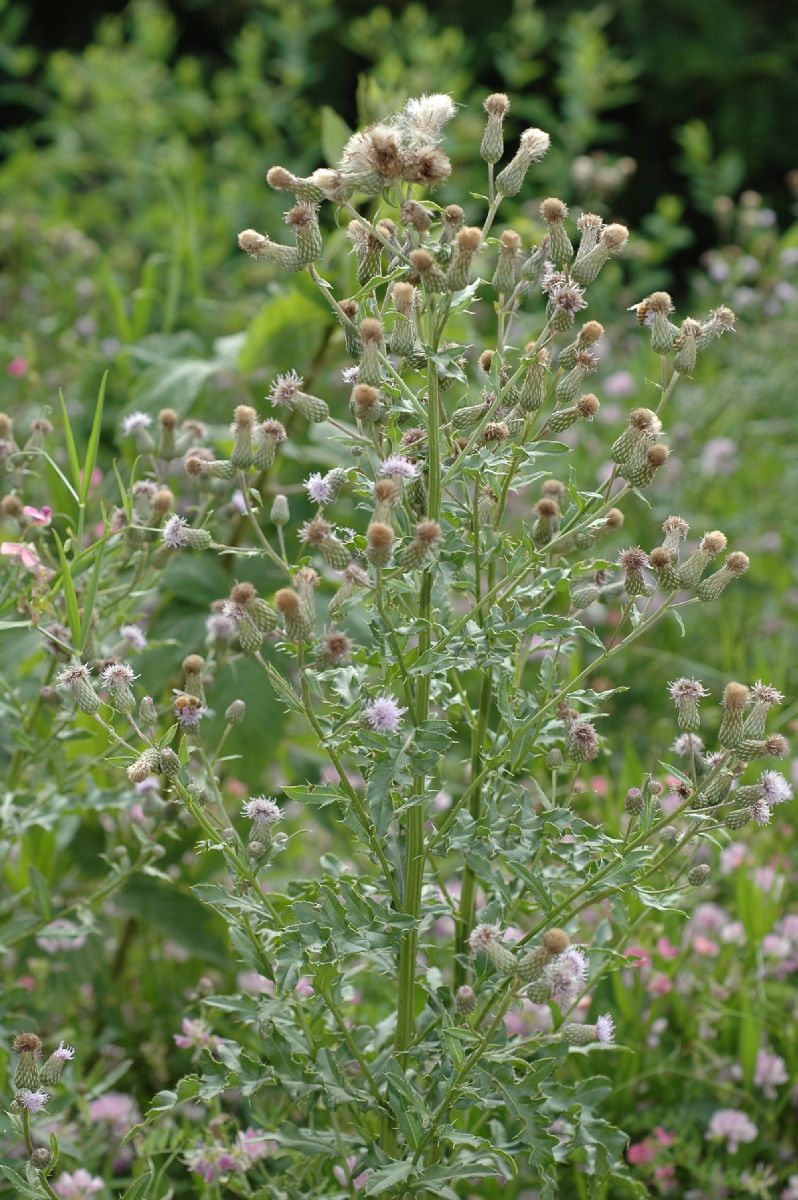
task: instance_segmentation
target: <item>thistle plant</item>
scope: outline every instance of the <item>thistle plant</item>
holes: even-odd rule
[[[608,470],[577,480],[567,456],[600,409],[603,324],[587,311],[591,284],[627,244],[626,227],[543,197],[537,245],[497,225],[503,198],[533,193],[535,166],[550,146],[547,133],[531,128],[506,152],[507,96],[489,96],[481,153],[488,169],[485,202],[438,203],[458,191],[443,139],[456,108],[447,95],[409,100],[401,112],[352,136],[336,165],[302,178],[275,164],[266,179],[290,203],[282,239],[249,229],[238,236],[243,251],[280,272],[303,273],[329,308],[349,394],[316,384],[312,363],[298,363],[216,429],[161,412],[159,433],[143,413],[126,418],[123,436],[138,457],[97,537],[87,534],[85,468],[68,485],[74,503],[57,532],[23,515],[40,482],[34,465],[59,458],[50,433],[37,431],[21,446],[6,419],[7,523],[16,525],[2,552],[28,588],[21,607],[41,635],[40,693],[22,728],[10,780],[25,795],[28,742],[38,735],[46,747],[75,725],[93,736],[90,769],[103,786],[145,793],[136,849],[114,878],[152,867],[178,813],[214,864],[214,877],[194,890],[229,926],[231,955],[261,982],[254,993],[202,997],[203,1019],[226,1018],[225,1036],[201,1039],[202,1065],[152,1106],[147,1126],[186,1100],[221,1106],[220,1124],[201,1145],[175,1142],[183,1162],[211,1187],[225,1180],[234,1194],[428,1196],[473,1195],[475,1179],[517,1181],[550,1198],[573,1191],[572,1175],[625,1179],[623,1135],[596,1115],[611,1083],[592,1067],[612,1072],[615,1017],[594,999],[634,933],[661,909],[685,906],[710,875],[704,848],[727,831],[763,823],[791,791],[769,760],[783,756],[787,742],[766,723],[782,696],[766,684],[727,683],[719,714],[701,680],[672,681],[675,745],[604,815],[587,804],[592,764],[611,757],[610,689],[595,686],[595,676],[667,618],[712,620],[749,560],[716,530],[692,540],[680,514],[647,531],[646,549],[623,540],[624,508],[644,505],[668,471],[667,405],[679,382],[735,323],[729,308],[678,320],[664,291],[640,300],[634,312],[660,368],[649,398],[607,440]],[[171,696],[146,694],[136,664],[164,577],[182,557],[204,555],[243,570],[254,562],[275,587],[236,577],[210,608],[205,645],[189,645]],[[218,673],[247,664],[285,709],[298,739],[311,730],[317,760],[305,777],[233,803],[224,787],[233,767],[222,752],[234,726],[267,740],[255,689],[228,706],[220,740],[207,736]],[[336,847],[299,880],[285,862],[319,815],[336,830]],[[348,294],[338,294],[325,277],[325,242],[343,224],[351,252]],[[546,1008],[547,1020],[527,1036],[511,1036],[504,1018],[527,999]],[[308,473],[298,498],[290,467],[306,440],[337,464]],[[678,800],[665,811],[660,799],[667,774]],[[244,1124],[226,1131],[231,1096]],[[462,342],[467,316],[481,341]]]

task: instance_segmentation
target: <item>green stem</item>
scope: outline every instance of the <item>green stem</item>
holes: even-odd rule
[[[430,355],[427,366],[427,404],[426,419],[428,458],[428,519],[438,521],[441,507],[440,406],[437,370],[434,355],[437,348],[435,336],[435,317],[432,298],[428,294],[426,299],[430,341]],[[415,775],[413,781],[413,792],[416,802],[408,809],[405,824],[405,859],[403,911],[417,923],[419,917],[425,858],[423,816],[423,801],[426,783],[424,775]],[[417,924],[403,934],[399,956],[399,988],[395,1045],[397,1054],[402,1058],[413,1040],[415,1020],[414,1009],[416,962],[418,941]],[[419,610],[420,630],[418,652],[419,659],[429,651],[432,641],[432,594],[435,565],[423,572]],[[419,677],[416,709],[417,723],[422,724],[429,718],[430,676],[425,674]]]

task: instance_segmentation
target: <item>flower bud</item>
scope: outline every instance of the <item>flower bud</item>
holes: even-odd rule
[[[42,1045],[41,1041],[35,1033],[27,1032],[18,1035],[13,1041],[12,1047],[13,1052],[20,1055],[14,1076],[14,1086],[18,1089],[36,1090],[39,1082],[39,1059]]]
[[[469,985],[462,985],[457,991],[455,999],[455,1005],[457,1013],[462,1016],[470,1015],[476,1009],[476,996],[474,991]]]
[[[564,221],[568,211],[566,205],[559,199],[552,197],[543,201],[540,207],[540,212],[543,219],[548,225],[549,235],[550,258],[558,269],[563,270],[573,257],[573,247],[564,226]]]
[[[638,816],[643,812],[644,806],[644,800],[642,790],[633,786],[627,792],[624,803],[624,808],[626,813],[632,816]]]
[[[404,571],[418,570],[423,565],[441,541],[441,529],[437,522],[431,521],[424,521],[417,525],[414,540],[402,549],[397,559],[397,566]]]
[[[711,868],[706,864],[700,864],[695,866],[688,872],[687,881],[691,886],[699,887],[707,883],[711,876]]]
[[[384,523],[375,521],[370,524],[367,531],[367,548],[366,553],[370,562],[377,567],[385,567],[390,560],[394,541],[394,534],[392,529]]]
[[[270,512],[270,519],[273,524],[279,528],[284,527],[290,519],[289,504],[286,496],[278,493],[273,500]]]
[[[181,765],[178,755],[168,746],[160,750],[159,759],[160,770],[167,780],[175,779],[179,773]]]
[[[360,323],[359,332],[361,347],[361,357],[358,381],[379,389],[381,378],[381,360],[384,348],[384,331],[382,323],[375,318],[366,318]]]
[[[225,712],[225,719],[229,725],[236,725],[240,723],[244,720],[246,713],[246,702],[242,699],[236,699],[230,703]]]
[[[480,155],[486,163],[493,165],[501,159],[504,152],[503,123],[511,104],[507,96],[502,93],[495,93],[487,97],[483,105],[488,117],[480,148]]]
[[[749,700],[749,690],[745,685],[735,682],[730,682],[725,688],[723,698],[723,716],[718,736],[721,746],[728,749],[737,749],[744,736],[745,713]]]
[[[286,634],[289,640],[301,642],[310,640],[312,633],[312,626],[303,610],[300,598],[297,592],[289,588],[283,588],[275,596],[275,606],[282,617],[285,625]]]

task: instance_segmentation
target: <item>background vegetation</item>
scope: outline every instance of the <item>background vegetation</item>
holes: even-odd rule
[[[474,192],[484,186],[479,153],[484,95],[500,87],[517,97],[510,121],[551,131],[553,151],[515,211],[505,214],[527,243],[539,234],[538,201],[554,189],[568,202],[626,222],[634,232],[628,256],[606,269],[624,307],[659,286],[672,290],[683,313],[723,302],[739,312],[738,333],[679,391],[669,420],[675,452],[644,513],[623,535],[632,544],[672,511],[689,513],[694,530],[719,528],[752,556],[750,574],[724,598],[715,625],[673,626],[623,663],[632,691],[613,698],[614,760],[603,763],[594,782],[617,808],[652,750],[673,737],[665,684],[679,674],[697,675],[716,691],[730,678],[765,679],[788,693],[781,726],[789,734],[797,711],[794,324],[798,315],[798,227],[793,226],[798,110],[789,66],[798,50],[798,14],[773,3],[371,5],[318,1],[166,5],[140,0],[118,11],[83,4],[68,20],[58,11],[0,3],[0,406],[24,426],[55,409],[61,387],[77,434],[84,445],[102,373],[110,371],[96,482],[97,494],[112,502],[112,461],[136,453],[119,435],[125,413],[169,407],[216,425],[224,424],[234,403],[259,398],[276,372],[312,360],[319,394],[344,396],[342,352],[322,302],[301,279],[288,283],[269,266],[252,267],[235,247],[238,229],[278,229],[284,204],[262,181],[266,167],[284,160],[297,173],[334,160],[350,126],[392,110],[409,94],[448,90],[464,106],[453,128],[453,157],[472,166]],[[621,1064],[610,1101],[614,1119],[643,1147],[630,1156],[639,1177],[654,1195],[783,1195],[788,1185],[798,1038],[795,1034],[795,801],[753,848],[759,868],[727,857],[707,898],[718,907],[693,914],[687,937],[668,913],[628,967],[608,984],[607,1004],[623,1018],[620,1038],[640,1047]],[[187,1068],[172,1037],[203,989],[232,987],[237,968],[221,924],[191,897],[205,869],[181,830],[163,866],[180,883],[164,900],[164,883],[153,875],[132,875],[108,904],[87,902],[106,871],[108,813],[130,801],[90,790],[56,796],[49,816],[19,831],[0,814],[8,924],[0,1017],[6,1044],[19,1027],[50,1019],[56,988],[65,1029],[85,1049],[79,1091],[86,1117],[93,1096],[124,1090],[141,1108]],[[230,587],[223,566],[175,563],[151,625],[141,673],[154,693],[176,678],[186,650],[202,646],[208,603]],[[235,770],[243,786],[261,789],[305,777],[319,766],[312,740],[287,727],[277,702],[261,714],[268,740],[230,736],[231,753],[244,753]],[[643,402],[654,361],[599,299],[596,315],[609,326],[597,389],[607,416]],[[74,902],[85,941],[54,951],[15,924],[19,892],[33,862],[50,893]],[[741,1108],[757,1123],[761,1139],[734,1157],[704,1137],[707,1120],[717,1106]],[[125,1176],[121,1159],[96,1121],[73,1131],[101,1174]],[[19,672],[37,647],[35,634],[0,633],[0,673]],[[8,775],[20,746],[15,700],[5,695],[0,767]],[[214,697],[218,711],[246,692],[247,675],[221,672]],[[772,1097],[757,1068],[761,1052],[778,1054],[786,1075]],[[288,482],[298,484],[326,448],[297,449]],[[599,463],[608,429],[600,427],[579,452]],[[342,233],[335,264],[340,279],[351,270]],[[278,584],[261,565],[250,574],[265,592]],[[335,830],[320,822],[319,846],[331,848]],[[14,619],[14,595],[7,587],[4,618]],[[36,913],[37,896],[22,890],[24,908]],[[194,1183],[177,1182],[175,1195],[190,1195]]]

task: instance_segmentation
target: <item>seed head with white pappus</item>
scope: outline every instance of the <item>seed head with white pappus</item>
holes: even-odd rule
[[[524,183],[527,174],[532,164],[541,160],[548,151],[550,144],[550,136],[542,130],[535,128],[529,128],[522,133],[518,149],[513,159],[499,174],[496,179],[496,190],[500,195],[513,197],[518,194]]]

